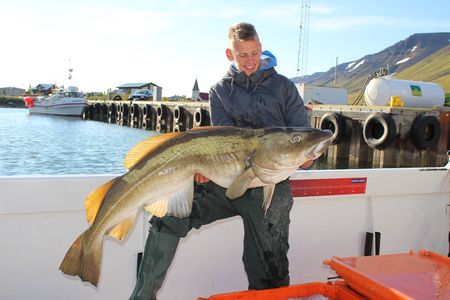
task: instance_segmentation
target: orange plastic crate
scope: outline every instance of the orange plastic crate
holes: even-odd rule
[[[290,286],[281,288],[256,291],[245,291],[215,295],[208,298],[198,298],[198,300],[287,300],[316,295],[320,295],[333,300],[358,300],[365,299],[388,300],[427,300],[431,299],[442,300],[450,300],[450,258],[426,250],[422,250],[417,253],[412,252],[401,254],[341,258],[336,257],[323,263],[330,265],[344,281],[321,283],[310,283]]]
[[[422,300],[437,299],[441,300],[450,299],[450,258],[423,249],[416,254],[411,251],[409,253],[388,255],[339,258],[335,257],[330,261],[325,262],[340,275],[351,288],[359,293],[370,299],[402,300],[409,299]]]
[[[340,280],[336,282],[320,283],[316,282],[297,285],[293,285],[286,287],[256,291],[254,290],[237,292],[214,295],[207,298],[198,298],[198,300],[284,300],[295,299],[301,297],[306,297],[314,295],[320,295],[328,298],[332,300],[360,300],[364,298],[348,288],[346,284]]]

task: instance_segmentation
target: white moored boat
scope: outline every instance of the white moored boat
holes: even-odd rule
[[[51,115],[74,116],[81,116],[82,112],[87,106],[87,101],[82,93],[74,86],[70,86],[66,89],[61,88],[57,90],[56,93],[49,96],[40,96],[36,98],[28,97],[24,98],[24,101],[29,110],[30,113],[47,114]]]

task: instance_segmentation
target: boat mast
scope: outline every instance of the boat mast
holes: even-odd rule
[[[69,59],[69,69],[68,67],[69,74],[68,79],[71,80],[72,79],[72,75],[73,69],[71,66],[71,62],[70,61],[72,60]]]

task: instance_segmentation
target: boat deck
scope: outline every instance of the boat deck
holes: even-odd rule
[[[379,169],[299,171],[291,177],[296,195],[291,215],[290,244],[289,258],[292,284],[312,282],[325,282],[330,277],[336,276],[333,270],[322,264],[323,260],[336,256],[345,257],[364,255],[365,234],[379,232],[381,236],[380,254],[402,253],[424,249],[447,255],[449,248],[448,238],[449,226],[449,177],[448,168],[406,168],[402,169]],[[83,206],[84,198],[95,188],[116,175],[81,176],[68,176],[0,177],[0,189],[2,193],[0,203],[0,235],[2,239],[2,255],[0,259],[0,299],[127,299],[134,287],[138,253],[142,251],[146,235],[146,215],[142,213],[130,236],[121,242],[109,239],[105,240],[102,270],[99,287],[95,288],[73,277],[64,276],[58,269],[61,260],[72,241],[87,227]],[[216,294],[247,289],[247,281],[241,260],[242,252],[243,226],[239,217],[219,221],[191,232],[181,243],[158,299],[194,299]]]

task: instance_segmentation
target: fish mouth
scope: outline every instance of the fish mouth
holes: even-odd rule
[[[332,141],[332,137],[333,135],[331,131],[327,130],[325,131],[329,131],[329,134],[320,142],[312,147],[307,151],[305,152],[305,156],[309,159],[314,160],[312,159],[316,159],[322,155],[331,143]]]

